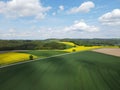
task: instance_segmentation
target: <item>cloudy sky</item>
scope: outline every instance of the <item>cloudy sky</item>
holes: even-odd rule
[[[0,39],[38,39],[57,38],[120,38],[120,0],[0,0]]]

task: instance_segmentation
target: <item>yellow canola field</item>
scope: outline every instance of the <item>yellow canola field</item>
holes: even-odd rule
[[[72,48],[66,49],[62,51],[71,52],[82,51],[94,49],[101,48],[104,46],[80,46],[75,44],[71,42],[59,42],[67,45],[74,46]]]
[[[74,46],[77,45],[71,42],[58,42],[61,43],[66,44],[67,45]]]
[[[70,52],[83,51],[88,50],[100,48],[103,48],[100,46],[90,46],[92,47],[86,46],[78,46],[68,49],[66,49],[63,51]]]
[[[0,63],[1,65],[13,63],[22,61],[29,60],[29,58],[30,54],[20,53],[12,52],[8,52],[10,53],[4,53],[0,54]],[[38,57],[33,55],[33,59],[34,59]]]

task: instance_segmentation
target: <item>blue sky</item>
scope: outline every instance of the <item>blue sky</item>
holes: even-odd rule
[[[120,38],[120,0],[0,0],[0,39],[39,39],[58,38]]]

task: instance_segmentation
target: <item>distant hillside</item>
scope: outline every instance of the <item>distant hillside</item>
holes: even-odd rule
[[[46,50],[44,49],[51,50],[61,50],[73,47],[74,45],[77,46],[75,45],[84,46],[119,46],[120,48],[120,39],[47,39],[45,40],[0,40],[0,49],[1,51],[8,50]],[[60,43],[61,42],[63,43]]]

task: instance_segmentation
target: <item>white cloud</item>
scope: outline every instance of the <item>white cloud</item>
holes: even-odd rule
[[[74,21],[76,22],[72,25],[68,27],[65,27],[64,30],[67,31],[80,31],[93,32],[99,31],[99,28],[95,26],[86,24],[83,20],[81,21]]]
[[[4,32],[0,33],[0,38],[4,38],[11,39],[9,38],[13,39],[14,37],[14,39],[19,38],[23,38],[32,36],[36,36],[31,32],[23,32],[11,31],[13,32],[10,31],[8,32]]]
[[[56,12],[53,12],[52,15],[55,16],[56,14]]]
[[[95,7],[95,4],[93,2],[89,1],[83,3],[78,7],[74,7],[68,11],[69,14],[80,13],[80,12],[85,13],[89,12],[91,9]]]
[[[120,36],[119,32],[120,28],[114,27],[115,28],[107,27],[107,28],[103,26],[99,32],[90,32],[82,30],[80,32],[77,30],[78,31],[74,30],[70,30],[66,31],[65,28],[66,27],[40,27],[35,29],[23,30],[14,29],[4,30],[0,30],[0,39],[41,39],[56,38],[120,38]],[[75,23],[84,22],[82,21],[75,21]],[[88,25],[89,27],[91,26],[89,25]],[[71,26],[73,26],[72,24]]]
[[[16,32],[16,30],[12,28],[8,30],[10,32],[8,33],[12,33]]]
[[[45,15],[47,11],[48,11],[52,8],[50,7],[43,7],[41,3],[40,4],[39,0],[9,0],[11,1],[3,2],[5,1],[0,1],[0,14],[2,14],[6,16],[7,17],[22,17],[31,16],[35,16],[35,17],[40,19],[44,18]]]
[[[105,14],[100,17],[99,16],[99,20],[102,24],[107,25],[113,26],[114,25],[120,25],[120,9],[114,9],[114,10]]]
[[[60,5],[59,8],[60,11],[63,11],[64,10],[64,6],[62,5]]]

